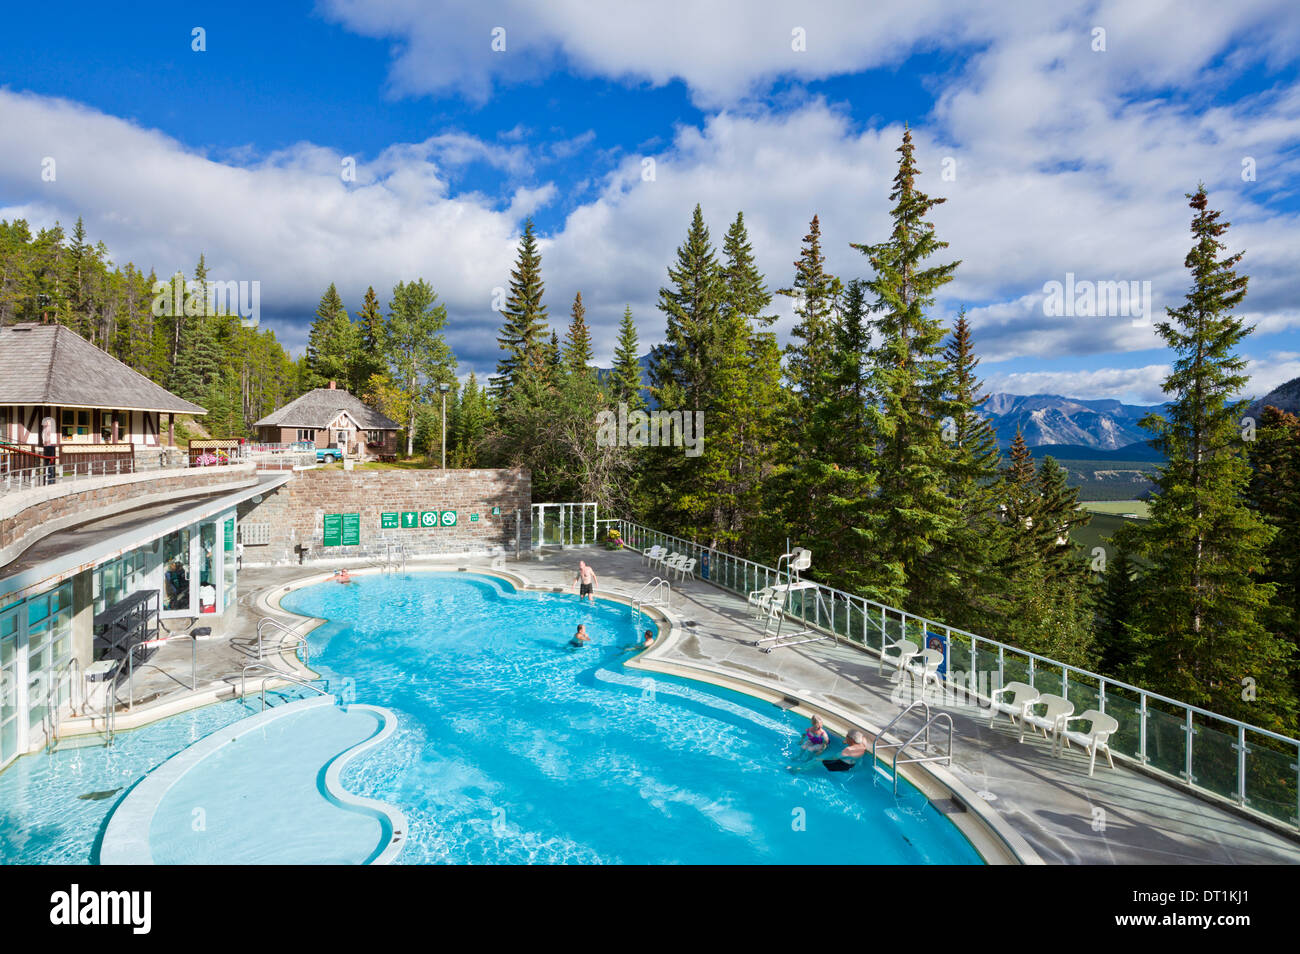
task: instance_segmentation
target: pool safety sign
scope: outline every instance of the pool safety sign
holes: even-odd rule
[[[432,529],[440,527],[452,527],[458,525],[457,512],[453,510],[444,510],[442,511],[424,511],[419,513],[418,526],[423,529]],[[403,527],[408,526],[403,519]]]
[[[322,526],[323,546],[354,546],[360,544],[360,513],[337,514],[324,514],[322,518]]]
[[[419,526],[419,516],[418,512],[409,511],[411,512],[401,512],[401,527],[405,529],[413,529]]]
[[[381,529],[397,529],[400,525],[400,514],[396,512],[387,512],[381,514]]]

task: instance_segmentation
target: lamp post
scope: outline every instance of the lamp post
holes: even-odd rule
[[[449,384],[445,383],[438,383],[438,389],[442,397],[442,416],[441,437],[442,441],[441,462],[441,467],[445,472],[446,466],[446,397],[449,390]]]

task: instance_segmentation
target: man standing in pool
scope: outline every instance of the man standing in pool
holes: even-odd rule
[[[597,578],[594,570],[583,561],[579,561],[579,567],[574,582],[579,585],[579,598],[589,597],[594,605],[594,593],[597,583]]]

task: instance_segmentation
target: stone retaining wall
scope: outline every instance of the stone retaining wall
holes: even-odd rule
[[[348,558],[383,550],[385,544],[403,544],[409,556],[490,552],[498,548],[514,553],[517,520],[522,547],[528,548],[531,531],[531,474],[527,471],[515,469],[437,470],[331,470],[301,470],[286,484],[263,497],[259,503],[248,502],[238,507],[244,565],[271,565]],[[326,514],[354,514],[360,515],[360,547],[324,546],[323,519]],[[383,513],[456,511],[455,526],[384,529],[380,524]],[[500,515],[492,516],[492,507],[500,507]]]

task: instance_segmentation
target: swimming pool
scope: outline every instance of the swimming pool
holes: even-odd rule
[[[399,728],[385,744],[355,758],[341,776],[348,791],[395,806],[407,816],[407,842],[398,863],[981,863],[978,855],[957,829],[909,785],[899,799],[865,769],[843,774],[789,772],[806,720],[740,694],[660,675],[650,677],[623,666],[638,629],[629,607],[609,602],[582,603],[574,595],[519,591],[495,577],[431,572],[402,575],[362,575],[346,586],[325,582],[288,593],[280,604],[290,611],[330,620],[312,633],[311,662],[350,698],[395,712]],[[577,650],[566,644],[580,622],[592,635],[592,644]]]

